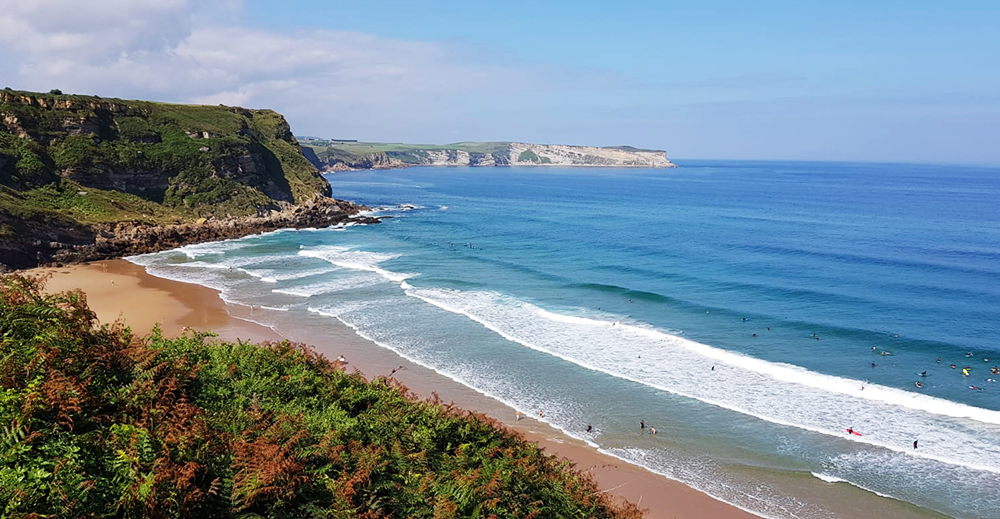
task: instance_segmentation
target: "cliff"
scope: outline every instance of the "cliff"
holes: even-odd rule
[[[677,167],[666,158],[666,152],[658,150],[642,150],[626,146],[612,147],[598,147],[534,144],[515,142],[466,142],[440,146],[436,145],[413,145],[390,143],[365,143],[338,141],[303,140],[303,149],[308,151],[305,155],[319,168],[326,171],[334,171],[356,169],[382,169],[415,166],[546,166],[579,167],[595,166],[610,167],[666,168]]]
[[[181,105],[53,93],[45,94],[4,89],[0,93],[0,266],[24,267],[55,260],[58,253],[90,245],[107,233],[106,225],[137,228],[184,224],[200,218],[237,221],[241,217],[263,217],[305,202],[331,196],[331,187],[302,152],[284,117],[272,110],[252,110],[236,107]]]

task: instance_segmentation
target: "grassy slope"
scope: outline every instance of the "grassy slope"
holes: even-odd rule
[[[273,204],[275,200],[300,201],[328,190],[328,185],[301,153],[282,116],[270,110],[247,110],[216,106],[193,106],[70,95],[51,95],[6,90],[0,93],[0,114],[9,119],[6,124],[0,121],[0,185],[7,187],[0,194],[0,217],[28,212],[65,217],[84,223],[127,220],[166,221],[212,214],[253,214],[259,207]],[[242,170],[246,157],[255,157],[264,167],[252,174]],[[36,100],[32,105],[14,101],[21,96]],[[111,176],[120,179],[117,186],[105,185]],[[189,134],[200,136],[208,131],[209,138],[190,138]],[[14,134],[22,130],[30,138],[21,138]]]
[[[119,325],[94,329],[94,318],[80,293],[42,296],[36,280],[5,276],[0,281],[0,506],[4,517],[54,516],[63,517],[356,517],[513,518],[536,517],[639,518],[636,507],[615,505],[588,477],[485,418],[445,406],[409,399],[403,389],[384,378],[368,382],[356,375],[348,375],[307,348],[292,344],[207,343],[204,335],[168,340],[157,336],[137,340]]]

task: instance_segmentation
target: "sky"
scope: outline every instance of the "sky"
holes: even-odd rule
[[[187,103],[222,104],[274,109],[286,115],[296,134],[359,140],[442,144],[466,140],[633,146],[666,150],[671,158],[819,160],[1000,164],[1000,1],[959,0],[797,1],[511,1],[498,2],[436,1],[87,0],[0,0],[0,87]]]

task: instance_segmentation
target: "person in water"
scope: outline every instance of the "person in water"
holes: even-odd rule
[[[854,432],[853,427],[849,427],[847,430],[847,431],[849,434],[853,434]]]
[[[650,427],[649,432],[650,435],[654,435],[656,434],[656,430],[655,427]]]
[[[645,425],[644,420],[640,420],[640,427],[641,429],[645,429]]]
[[[918,381],[914,383],[915,384],[917,388],[922,388],[924,387],[922,383]]]
[[[589,424],[588,423],[586,430],[589,433],[593,432],[592,431],[592,426]]]
[[[918,440],[914,440],[913,443],[913,448],[916,449],[917,449],[918,445]]]
[[[714,365],[711,367],[711,371],[714,371],[715,370],[715,366]]]

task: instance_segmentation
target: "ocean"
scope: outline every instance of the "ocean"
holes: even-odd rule
[[[154,275],[218,288],[227,303],[256,306],[256,320],[292,332],[305,321],[347,325],[360,336],[533,417],[542,410],[545,422],[613,456],[687,484],[737,506],[770,518],[882,517],[1000,518],[1000,376],[990,373],[1000,362],[1000,169],[965,166],[801,162],[691,161],[676,169],[538,168],[420,168],[328,174],[335,196],[371,206],[375,215],[390,217],[377,225],[279,232],[128,258]]]

